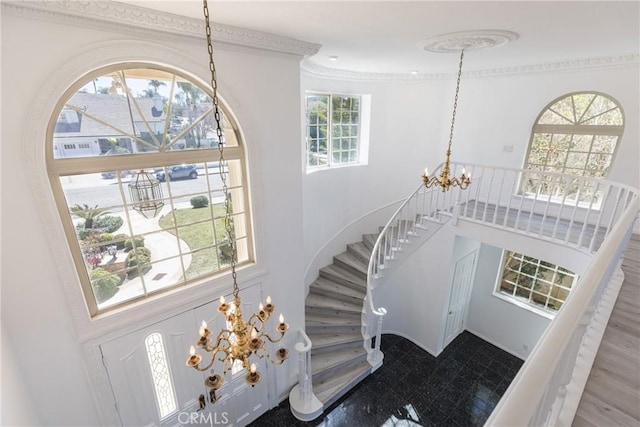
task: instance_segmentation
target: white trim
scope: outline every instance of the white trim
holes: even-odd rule
[[[187,70],[195,76],[207,76],[209,71],[205,64],[162,44],[149,42],[116,40],[92,45],[74,54],[72,58],[61,58],[59,68],[52,70],[47,79],[37,91],[24,122],[21,137],[25,167],[32,172],[28,175],[38,213],[43,223],[48,225],[44,229],[53,261],[58,268],[50,273],[58,276],[55,282],[59,282],[63,288],[71,321],[83,351],[83,365],[100,420],[102,425],[121,425],[99,347],[100,343],[157,321],[161,320],[217,298],[222,289],[230,289],[231,279],[228,275],[152,297],[142,303],[91,318],[88,312],[75,267],[49,182],[45,156],[45,144],[47,140],[47,127],[58,102],[72,84],[89,71],[117,62],[136,62],[145,61],[168,65],[175,69]],[[238,277],[244,288],[262,280],[269,274],[266,265],[256,264],[239,270]],[[260,246],[256,244],[256,259],[264,259]],[[253,209],[256,205],[253,200],[248,200]],[[250,198],[255,196],[249,191]]]
[[[204,40],[205,36],[203,20],[186,17],[114,1],[2,1],[2,12],[31,19],[39,19],[62,24],[104,29],[122,34],[123,29],[159,40],[183,39],[187,38]],[[216,23],[212,23],[212,40],[231,44],[304,56],[317,54],[321,45],[277,35]]]
[[[305,296],[310,285],[317,277],[317,275],[310,280],[307,279],[311,269],[318,264],[318,260],[323,252],[327,252],[327,248],[331,248],[332,246],[339,237],[343,237],[339,243],[346,245],[347,241],[350,240],[350,236],[345,235],[347,230],[367,218],[404,201],[404,198],[399,200],[388,203],[370,211],[352,220],[339,230],[330,238],[326,242],[325,244],[318,249],[307,265],[304,273],[306,290],[305,292]],[[360,227],[358,231],[361,236],[362,230],[365,227]],[[331,250],[331,257],[337,253]]]
[[[467,331],[496,347],[512,355],[517,357],[522,360],[526,360],[527,356],[526,355],[522,355],[507,348],[478,332],[470,328],[466,328]]]
[[[634,53],[624,55],[586,58],[552,63],[530,64],[489,69],[483,69],[467,71],[462,73],[463,78],[477,78],[521,74],[548,73],[592,69],[601,69],[622,68],[640,65],[640,54]],[[417,74],[405,73],[389,73],[361,72],[327,67],[317,64],[311,58],[306,58],[301,63],[301,68],[304,73],[309,76],[329,79],[361,81],[411,81],[434,80],[450,80],[456,77],[456,73],[421,73]]]

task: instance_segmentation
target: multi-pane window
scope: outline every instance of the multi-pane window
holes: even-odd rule
[[[307,167],[311,168],[337,165],[358,164],[360,151],[361,119],[361,96],[308,93],[305,98],[306,124],[306,141]]]
[[[541,113],[533,128],[525,169],[544,172],[556,172],[578,176],[605,178],[608,174],[620,138],[624,128],[624,118],[620,105],[608,96],[598,93],[575,93],[556,100]],[[521,191],[525,194],[540,194],[555,198],[564,198],[566,202],[573,200],[579,203],[592,203],[597,205],[601,199],[600,188],[596,185],[578,185],[577,181],[567,180],[553,175],[541,173],[532,175],[522,183]]]
[[[504,258],[504,265],[500,282],[497,287],[497,292],[502,295],[506,295],[526,304],[551,312],[559,310],[569,294],[576,277],[574,273],[566,269],[548,262],[514,252],[506,251]]]
[[[47,164],[55,197],[91,315],[209,277],[230,266],[231,252],[225,228],[225,213],[222,177],[226,179],[232,211],[232,224],[237,244],[238,265],[251,261],[250,213],[248,209],[243,148],[236,125],[221,104],[223,140],[218,142],[211,98],[198,82],[177,71],[147,65],[143,67],[122,65],[99,70],[81,79],[61,102],[49,125],[50,139],[47,151]],[[219,164],[219,142],[224,148],[225,163]]]

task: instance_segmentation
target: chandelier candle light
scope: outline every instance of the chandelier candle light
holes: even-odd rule
[[[443,192],[447,191],[450,187],[458,186],[462,189],[466,189],[471,183],[471,174],[466,172],[464,168],[462,170],[461,177],[450,177],[450,161],[452,140],[457,107],[462,68],[464,54],[464,50],[461,50],[459,66],[454,103],[448,147],[446,154],[445,162],[440,176],[430,176],[427,168],[426,167],[422,176],[422,181],[427,188],[434,186],[440,186]]]
[[[211,375],[205,379],[205,385],[210,389],[210,400],[212,404],[216,401],[215,392],[223,385],[225,374],[231,371],[236,362],[240,362],[242,366],[247,372],[245,376],[246,382],[253,387],[261,381],[261,375],[252,359],[261,359],[265,356],[272,364],[281,365],[288,357],[288,350],[284,348],[277,349],[272,359],[265,347],[266,340],[272,343],[280,342],[290,325],[284,322],[283,314],[279,315],[279,322],[275,328],[276,333],[273,337],[265,331],[265,325],[276,308],[268,295],[264,304],[260,303],[257,312],[252,314],[245,322],[241,309],[242,305],[237,282],[236,265],[237,248],[232,225],[230,196],[224,171],[223,136],[217,94],[217,86],[207,0],[203,0],[203,4],[211,77],[212,97],[220,157],[219,166],[225,200],[225,227],[231,252],[231,274],[233,281],[233,299],[231,303],[227,303],[224,296],[220,296],[218,311],[223,314],[229,328],[222,328],[215,339],[204,320],[199,331],[199,338],[195,344],[190,347],[190,354],[186,361],[186,365],[200,371],[211,370]],[[196,353],[196,348],[209,353],[209,361],[201,367],[202,356]],[[215,360],[222,362],[222,375],[215,373],[213,367]]]

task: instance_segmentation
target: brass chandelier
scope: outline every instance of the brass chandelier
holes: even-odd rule
[[[190,349],[190,354],[186,361],[186,365],[200,371],[211,370],[211,374],[205,380],[204,385],[208,387],[211,404],[216,401],[216,391],[223,385],[225,375],[239,362],[246,371],[245,380],[252,387],[260,382],[261,376],[252,360],[266,358],[275,365],[280,365],[289,357],[287,348],[279,348],[272,357],[265,347],[266,341],[277,343],[282,339],[289,326],[284,320],[283,314],[279,315],[279,322],[275,328],[276,334],[272,336],[266,332],[265,325],[275,309],[270,297],[266,298],[265,304],[260,303],[257,311],[245,321],[241,310],[242,304],[237,283],[236,264],[237,247],[231,218],[232,210],[230,195],[224,171],[223,138],[220,114],[217,95],[217,85],[207,0],[203,0],[203,6],[211,77],[212,99],[220,155],[219,166],[225,200],[225,229],[231,253],[230,265],[233,282],[233,299],[229,304],[221,295],[217,311],[223,314],[228,326],[220,330],[215,338],[203,320],[199,333],[199,338]],[[203,357],[195,352],[198,348],[209,354],[209,360],[201,367]],[[222,375],[215,373],[213,367],[216,361],[222,362]],[[200,401],[201,407],[205,403],[202,395]]]
[[[450,164],[451,148],[456,114],[459,91],[461,76],[464,53],[464,49],[461,51],[454,103],[449,139],[445,162],[440,176],[430,176],[427,168],[426,167],[422,176],[422,181],[427,188],[434,186],[440,186],[443,192],[447,191],[451,187],[459,186],[462,189],[466,189],[471,183],[471,174],[466,172],[464,168],[462,170],[461,177],[450,177]]]

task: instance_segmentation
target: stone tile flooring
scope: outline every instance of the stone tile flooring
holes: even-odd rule
[[[288,400],[269,411],[252,423],[251,427],[281,427],[304,426],[336,427],[343,426],[355,427],[396,426],[442,426],[461,427],[482,426],[498,402],[522,364],[522,360],[500,349],[466,331],[461,334],[436,358],[406,339],[395,335],[382,335],[381,346],[385,359],[383,366],[364,380],[331,406],[318,419],[307,423],[297,420],[290,412]]]

